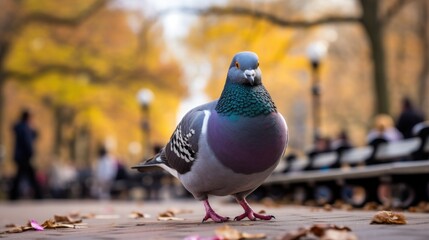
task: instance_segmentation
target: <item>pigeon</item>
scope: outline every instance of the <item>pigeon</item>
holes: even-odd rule
[[[286,148],[288,140],[288,130],[285,119],[278,111],[270,95],[262,84],[262,80],[258,57],[255,53],[246,51],[237,53],[233,58],[228,71],[224,88],[219,99],[194,108],[187,113],[179,123],[166,146],[152,158],[133,167],[141,172],[160,167],[179,179],[185,188],[198,200],[203,201],[206,213],[202,223],[211,218],[214,222],[226,222],[229,218],[218,215],[209,204],[208,195],[225,196],[231,195],[244,208],[244,213],[234,218],[237,222],[247,217],[253,221],[257,219],[268,220],[275,218],[271,215],[265,215],[254,212],[245,199],[271,174],[278,164]]]

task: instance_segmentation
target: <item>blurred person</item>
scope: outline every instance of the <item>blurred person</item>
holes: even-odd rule
[[[341,130],[337,137],[337,138],[332,141],[331,148],[336,151],[340,151],[348,149],[353,148],[353,145],[350,140],[347,132],[345,129]]]
[[[396,122],[396,127],[402,134],[404,138],[409,138],[413,137],[413,135],[412,130],[415,125],[424,121],[425,120],[424,116],[422,112],[414,108],[413,104],[409,98],[405,97],[402,101],[402,110]]]
[[[315,141],[313,149],[308,152],[307,155],[310,162],[306,168],[305,170],[309,170],[312,169],[312,164],[314,160],[314,159],[318,154],[330,152],[332,151],[331,144],[331,138],[327,137],[320,136],[316,138]]]
[[[95,193],[98,198],[106,200],[110,199],[110,193],[112,185],[117,175],[118,164],[116,160],[107,150],[104,146],[99,148],[98,153],[98,159],[95,171]]]
[[[15,139],[14,153],[13,157],[17,168],[17,173],[13,180],[12,185],[11,191],[9,196],[10,200],[15,200],[19,198],[20,192],[20,183],[24,180],[28,180],[31,187],[34,192],[34,199],[41,199],[42,197],[41,189],[38,181],[36,177],[35,169],[31,162],[34,156],[34,143],[37,137],[37,133],[31,125],[32,115],[29,110],[23,110],[18,121],[13,127],[13,131]]]
[[[375,117],[374,122],[374,126],[369,132],[367,136],[367,143],[370,144],[375,141],[377,141],[384,140],[388,142],[393,141],[397,141],[403,139],[401,132],[394,126],[394,122],[392,117],[386,114],[379,114]]]
[[[57,198],[62,199],[68,198],[70,195],[70,188],[73,183],[77,181],[78,174],[76,169],[71,163],[63,161],[53,161],[49,174],[49,179],[50,193],[53,198]]]

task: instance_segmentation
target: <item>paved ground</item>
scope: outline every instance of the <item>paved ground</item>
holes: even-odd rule
[[[85,219],[83,223],[87,223],[87,228],[77,229],[54,229],[42,231],[30,231],[13,234],[0,234],[0,238],[11,239],[183,239],[188,236],[197,235],[204,237],[214,236],[214,230],[224,225],[211,222],[201,223],[204,213],[202,203],[193,200],[150,202],[137,202],[115,201],[111,202],[85,201],[58,201],[46,200],[37,202],[25,201],[12,203],[8,202],[0,202],[0,231],[6,230],[6,224],[13,223],[19,225],[25,224],[29,219],[34,219],[40,223],[56,214],[65,215],[71,212],[79,212],[83,214],[93,213],[106,219]],[[263,205],[253,204],[253,208],[257,211],[262,210],[275,215],[276,219],[269,221],[250,221],[232,222],[225,223],[239,230],[251,233],[265,233],[268,239],[278,239],[287,232],[305,226],[309,226],[315,223],[329,223],[348,226],[361,239],[406,239],[410,240],[417,239],[425,240],[429,238],[429,214],[410,213],[404,212],[409,224],[403,225],[369,225],[370,221],[375,212],[358,210],[350,211],[335,210],[331,211],[320,210],[316,211],[312,208],[288,205],[280,207],[268,207]],[[242,210],[240,206],[236,204],[226,203],[225,199],[214,199],[212,206],[219,214],[233,217],[240,214]],[[184,221],[158,221],[157,217],[160,212],[163,212],[170,208],[192,210],[192,213],[186,213],[178,215]],[[151,215],[151,218],[141,219],[130,219],[129,214],[133,211],[139,211]]]

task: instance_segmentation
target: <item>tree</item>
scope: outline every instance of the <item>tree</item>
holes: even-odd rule
[[[0,48],[0,146],[2,146],[4,141],[4,134],[3,130],[4,124],[4,94],[5,84],[8,79],[15,78],[30,78],[44,73],[50,71],[68,71],[72,70],[63,66],[54,65],[50,66],[45,66],[39,69],[31,76],[15,71],[10,71],[6,66],[11,50],[13,47],[16,40],[24,29],[29,25],[35,23],[42,23],[50,25],[60,25],[66,27],[75,27],[88,18],[93,14],[104,6],[108,2],[105,0],[95,0],[80,9],[72,15],[68,16],[60,16],[48,14],[39,10],[27,12],[25,8],[25,1],[3,0],[5,1],[0,1]],[[80,71],[86,71],[84,68]]]
[[[52,149],[48,154],[53,153],[74,160],[76,155],[92,149],[82,150],[78,143],[90,141],[89,148],[101,143],[107,136],[112,135],[119,139],[118,150],[126,154],[129,141],[139,140],[140,131],[122,130],[139,126],[139,108],[135,95],[141,87],[150,87],[157,97],[150,117],[158,121],[153,126],[155,141],[165,141],[174,127],[174,122],[169,122],[174,116],[174,111],[167,113],[159,109],[176,109],[179,101],[186,93],[180,80],[181,70],[175,59],[165,52],[164,42],[157,40],[162,33],[160,28],[140,14],[112,7],[107,7],[107,1],[72,1],[71,8],[61,8],[63,11],[52,11],[65,2],[26,0],[18,3],[11,1],[9,5],[15,7],[15,16],[23,22],[14,36],[6,41],[9,45],[2,66],[4,78],[2,84],[16,84],[20,86],[20,91],[29,93],[31,100],[50,110],[51,120],[43,125],[43,132],[49,134],[52,141]],[[129,22],[131,17],[140,23],[138,29],[131,28]],[[12,28],[9,19],[0,22]],[[1,127],[5,127],[3,115],[0,122]],[[3,95],[6,88],[1,88]],[[22,99],[17,96],[17,102]],[[4,111],[3,104],[0,109]]]
[[[349,23],[360,24],[365,31],[371,51],[371,60],[373,64],[373,74],[374,97],[375,101],[374,108],[374,113],[389,113],[390,109],[389,104],[389,100],[388,81],[386,72],[385,53],[383,41],[383,33],[385,28],[391,20],[401,9],[405,5],[413,0],[397,0],[388,6],[386,10],[382,12],[379,0],[359,0],[361,8],[361,16],[328,16],[318,19],[310,21],[302,20],[288,20],[271,13],[257,9],[251,9],[243,7],[230,6],[226,7],[211,7],[206,9],[184,8],[177,9],[183,12],[201,15],[225,15],[248,16],[258,19],[264,20],[276,25],[289,28],[307,28],[319,25],[326,24],[340,23],[347,24]],[[168,13],[168,10],[162,14]]]

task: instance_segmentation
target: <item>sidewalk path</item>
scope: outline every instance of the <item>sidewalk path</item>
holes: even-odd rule
[[[14,203],[6,202],[0,202],[0,233],[6,230],[6,224],[24,225],[28,220],[33,219],[40,223],[56,215],[66,215],[73,211],[83,214],[91,213],[104,216],[106,219],[84,219],[83,223],[87,223],[87,228],[77,229],[48,229],[44,231],[27,231],[22,233],[8,234],[0,234],[0,238],[9,239],[182,239],[188,236],[198,235],[202,237],[210,237],[215,235],[213,231],[225,224],[218,224],[211,222],[201,223],[204,213],[203,205],[199,201],[189,200],[173,200],[157,202],[145,202],[141,203],[129,201],[100,202],[91,200],[72,200],[60,201],[47,200],[38,202],[24,201]],[[253,203],[253,208],[257,211],[264,209],[268,214],[274,214],[276,219],[269,221],[243,221],[237,222],[231,221],[226,224],[241,231],[252,233],[265,233],[268,239],[278,239],[287,232],[318,223],[329,223],[348,226],[360,239],[385,239],[394,240],[398,239],[417,240],[424,240],[429,239],[429,214],[404,212],[409,224],[403,225],[369,225],[375,211],[363,211],[359,210],[349,211],[334,210],[330,211],[319,210],[319,211],[306,207],[288,205],[277,208],[271,208]],[[241,207],[237,204],[224,203],[223,199],[215,199],[212,204],[213,208],[220,214],[231,218],[242,213]],[[180,221],[157,221],[158,213],[164,212],[170,208],[192,210],[192,213],[185,213],[177,216],[186,220]],[[151,218],[139,219],[130,219],[129,214],[133,211],[137,211],[150,214]]]

